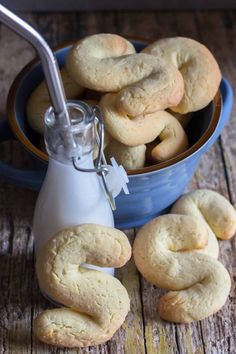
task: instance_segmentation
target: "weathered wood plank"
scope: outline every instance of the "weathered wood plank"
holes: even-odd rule
[[[145,337],[147,353],[150,354],[158,353],[159,354],[173,354],[178,353],[178,345],[176,339],[176,332],[174,324],[164,323],[159,317],[157,311],[157,302],[163,291],[157,288],[153,285],[142,279],[142,295],[143,311],[145,331]]]
[[[18,189],[8,186],[4,183],[1,183],[1,191],[0,196],[2,205],[0,216],[2,228],[1,229],[1,285],[1,324],[0,328],[2,345],[1,352],[6,353],[14,353],[18,352],[25,353],[31,353],[31,313],[32,305],[31,301],[33,266],[32,250],[33,240],[30,227],[32,220],[32,215],[33,205],[35,201],[35,193],[25,190],[18,191]]]
[[[131,310],[128,315],[125,322],[121,328],[114,337],[117,337],[117,342],[121,342],[123,347],[115,351],[114,349],[109,352],[114,353],[122,353],[127,354],[132,353],[141,354],[145,354],[144,330],[143,325],[142,310],[142,306],[140,292],[140,286],[139,275],[133,260],[133,257],[127,264],[116,272],[118,278],[126,288],[128,293],[131,300]],[[132,245],[134,240],[135,234],[135,230],[130,230],[126,232]]]
[[[32,210],[35,198],[32,192],[11,187],[1,181],[1,190],[0,194],[1,202],[0,222],[1,226],[1,277],[3,277],[1,292],[2,307],[1,318],[1,338],[3,345],[0,352],[7,353],[31,353],[31,281],[33,269],[32,264],[32,236],[30,230],[32,215]],[[17,73],[33,56],[34,52],[26,42],[22,40],[1,24],[0,29],[0,41],[3,55],[0,56],[0,75],[1,79],[0,92],[0,112],[2,116],[5,112],[5,103],[9,87]],[[1,145],[1,158],[3,155],[6,161],[13,163],[21,161],[24,165],[28,164],[26,156],[21,149],[13,149],[13,143]]]
[[[10,276],[11,262],[12,240],[12,233],[11,220],[9,212],[6,207],[8,203],[7,202],[6,185],[0,184],[0,241],[0,270],[1,268],[0,277],[1,288],[0,305],[1,311],[0,326],[1,349],[3,353],[7,353],[9,346],[8,330],[9,328],[9,314],[8,309],[9,289]]]
[[[214,29],[215,35],[211,40],[211,34],[208,32],[203,34],[206,43],[210,45],[212,49],[216,54],[222,69],[223,73],[230,81],[233,87],[234,93],[236,89],[236,72],[234,59],[236,52],[236,27],[235,23],[236,17],[235,12],[217,12],[210,18],[206,19],[206,14],[204,14],[198,18],[199,22],[199,26],[203,32],[204,30],[204,23],[211,27],[216,23],[219,25]],[[236,168],[235,161],[236,145],[235,141],[236,133],[236,107],[234,104],[232,114],[229,122],[226,126],[221,136],[221,144],[224,161],[226,169],[226,176],[230,195],[233,203],[236,205],[236,194],[235,190],[236,180]],[[223,42],[223,51],[219,44]]]
[[[202,321],[202,329],[205,347],[207,352],[216,353],[230,353],[235,351],[236,343],[236,337],[235,332],[236,324],[236,320],[234,315],[236,310],[235,301],[235,278],[236,270],[235,247],[235,237],[230,241],[220,242],[220,259],[229,271],[233,281],[230,296],[225,306],[221,311],[211,318]],[[197,22],[202,41],[214,52],[222,69],[224,75],[229,78],[234,88],[236,87],[236,72],[233,63],[233,51],[236,47],[235,37],[231,37],[235,30],[233,21],[229,12],[216,12],[209,16],[204,12],[197,14]],[[206,185],[219,191],[228,198],[232,197],[231,201],[235,203],[233,191],[234,187],[232,178],[236,169],[236,165],[232,153],[234,141],[232,131],[235,136],[235,105],[229,122],[222,134],[222,142],[219,146],[223,147],[223,152],[218,145],[214,147],[216,155],[209,159],[214,162],[215,169],[208,169],[211,179],[205,180]],[[227,175],[232,176],[227,181],[226,177]],[[222,151],[224,159],[222,162]],[[204,184],[204,179],[200,182]],[[214,35],[211,34],[214,30]]]

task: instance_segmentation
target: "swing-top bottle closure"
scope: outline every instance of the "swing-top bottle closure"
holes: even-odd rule
[[[70,125],[63,124],[57,119],[52,106],[45,112],[45,142],[47,151],[50,157],[60,162],[73,165],[75,169],[81,172],[92,173],[97,173],[101,178],[102,186],[105,194],[113,210],[116,209],[114,198],[123,190],[125,194],[129,194],[127,183],[129,182],[127,174],[123,167],[118,165],[113,157],[111,160],[111,165],[107,164],[103,151],[104,147],[104,126],[101,112],[98,106],[92,107],[82,101],[67,101],[67,108],[70,119]],[[94,153],[95,144],[97,145],[98,155],[94,162],[94,168],[88,169],[80,167],[82,161],[87,158],[88,154]]]
[[[72,163],[75,169],[82,172],[87,172],[96,173],[101,176],[104,190],[112,208],[115,209],[115,203],[114,199],[120,192],[122,188],[125,194],[129,193],[127,188],[128,178],[126,173],[122,166],[118,166],[112,158],[112,166],[107,165],[103,152],[103,144],[104,128],[101,113],[97,107],[91,107],[82,101],[75,101],[67,102],[57,61],[53,53],[44,38],[32,27],[26,22],[2,5],[0,3],[0,21],[31,43],[36,50],[41,60],[42,66],[53,107],[49,108],[45,115],[45,137],[46,145],[49,156],[59,161],[66,163]],[[94,137],[98,145],[98,156],[95,162],[94,168],[88,170],[82,169],[79,165],[79,161],[92,151],[94,147]]]

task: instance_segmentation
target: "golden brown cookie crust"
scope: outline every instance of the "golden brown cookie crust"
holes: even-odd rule
[[[215,235],[220,238],[227,239],[233,236],[236,230],[236,212],[232,205],[222,196],[215,192],[207,190],[198,190],[181,197],[173,207],[170,214],[158,217],[149,222],[141,228],[136,237],[133,248],[134,259],[138,269],[147,280],[159,287],[171,290],[159,300],[158,311],[161,317],[169,322],[184,323],[200,320],[217,312],[226,302],[231,286],[230,276],[222,264],[215,259],[218,255],[218,246]]]
[[[221,79],[221,73],[217,62],[210,51],[202,44],[193,39],[182,37],[174,37],[172,38],[163,38],[153,43],[144,49],[142,53],[147,53],[153,55],[167,63],[170,63],[176,66],[183,76],[185,90],[184,95],[179,104],[170,108],[174,111],[182,114],[199,110],[203,108],[209,104],[215,96],[219,87]]]
[[[38,338],[44,342],[58,346],[73,347],[96,345],[104,342],[111,338],[115,331],[122,325],[129,310],[129,297],[126,290],[119,280],[101,271],[84,268],[81,264],[86,263],[99,266],[114,267],[121,267],[128,261],[131,255],[131,249],[128,239],[124,233],[116,229],[94,224],[83,224],[60,232],[47,242],[38,255],[36,269],[40,287],[44,293],[57,302],[65,305],[66,307],[45,311],[36,318],[34,325],[34,330]]]

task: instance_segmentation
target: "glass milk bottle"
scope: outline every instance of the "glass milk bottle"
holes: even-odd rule
[[[34,214],[33,227],[33,231],[35,242],[36,257],[39,250],[45,243],[49,239],[62,229],[85,223],[94,223],[112,227],[114,226],[112,210],[101,183],[101,179],[95,171],[96,170],[93,159],[93,154],[95,139],[95,109],[81,101],[73,102],[72,101],[67,103],[70,115],[71,125],[67,126],[60,124],[55,118],[52,107],[45,113],[45,141],[49,159],[47,173],[37,200]],[[114,274],[114,268],[99,268],[107,272],[112,275]],[[98,268],[94,266],[85,265],[94,268]]]

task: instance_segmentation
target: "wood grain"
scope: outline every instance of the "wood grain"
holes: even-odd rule
[[[1,253],[0,262],[1,291],[0,302],[1,310],[0,323],[1,353],[34,353],[127,354],[167,354],[172,353],[191,354],[210,353],[217,354],[236,353],[236,293],[235,289],[236,279],[236,240],[220,242],[220,258],[230,272],[233,282],[230,296],[224,308],[217,314],[203,321],[189,325],[177,325],[166,323],[159,318],[156,309],[156,304],[163,291],[148,283],[140,277],[132,260],[116,273],[127,289],[131,299],[131,311],[122,327],[109,342],[100,346],[77,350],[60,349],[47,346],[37,341],[32,330],[33,318],[44,309],[52,306],[42,296],[39,291],[34,271],[33,237],[31,232],[33,208],[37,196],[34,192],[14,187],[0,181],[0,249]],[[200,12],[145,12],[120,12],[31,14],[24,15],[33,25],[41,31],[52,46],[96,32],[110,32],[137,37],[156,38],[179,35],[192,37],[202,41],[214,52],[220,64],[223,74],[230,79],[235,91],[236,89],[236,69],[235,65],[236,49],[236,11]],[[236,207],[236,163],[235,159],[236,149],[236,107],[234,106],[231,118],[220,138],[214,145],[201,159],[196,173],[188,189],[203,188],[213,189],[228,197]],[[34,51],[28,44],[4,27],[0,25],[0,42],[3,55],[0,56],[0,114],[5,115],[5,103],[8,89],[17,72],[33,57]],[[29,157],[17,143],[11,142],[0,146],[0,158],[16,165],[30,165]],[[135,230],[128,230],[128,234],[131,242],[135,236]]]

